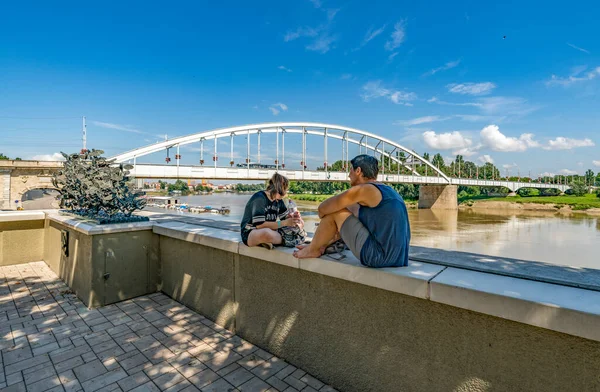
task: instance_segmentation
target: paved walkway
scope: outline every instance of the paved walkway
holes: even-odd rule
[[[152,294],[90,311],[43,262],[0,267],[0,391],[205,391],[277,391],[330,392],[335,390],[297,368],[253,345],[161,293]]]

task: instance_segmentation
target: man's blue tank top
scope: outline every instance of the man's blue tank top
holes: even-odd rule
[[[373,267],[399,267],[408,265],[408,257],[410,238],[410,226],[406,206],[401,196],[392,188],[383,184],[371,183],[381,191],[382,201],[374,208],[361,206],[359,210],[359,219],[371,234],[362,247],[360,255],[361,263],[366,266]]]

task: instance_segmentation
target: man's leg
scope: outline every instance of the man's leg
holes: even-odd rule
[[[262,229],[255,229],[251,231],[248,237],[248,247],[257,246],[263,243],[270,243],[274,245],[278,245],[282,243],[282,237],[277,231],[267,228]]]
[[[309,246],[306,246],[299,250],[294,252],[294,256],[298,258],[308,258],[319,257],[323,254],[321,249],[329,245],[333,238],[337,235],[346,219],[353,214],[349,211],[345,209],[325,216],[321,221]]]

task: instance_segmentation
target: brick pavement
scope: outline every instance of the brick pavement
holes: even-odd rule
[[[43,261],[25,264],[0,267],[0,391],[170,391],[238,391],[242,392],[275,391],[331,392],[335,390],[303,371],[242,339],[227,330],[161,293],[156,293],[90,311],[49,268]]]

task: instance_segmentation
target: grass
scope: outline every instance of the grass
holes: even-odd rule
[[[319,203],[335,195],[326,195],[304,194],[290,194],[290,198],[294,200],[317,202]],[[413,200],[405,199],[405,203],[408,208],[416,208],[417,204],[418,204],[418,200]]]
[[[307,201],[317,202],[321,202],[335,195],[327,195],[305,194],[290,194],[290,198],[294,200]]]
[[[584,210],[592,208],[600,208],[600,199],[594,194],[587,194],[583,196],[574,196],[570,195],[558,196],[544,196],[522,197],[518,196],[512,197],[494,197],[480,196],[459,198],[459,204],[473,205],[473,201],[479,201],[483,202],[492,201],[505,202],[522,203],[553,204],[559,207],[567,205],[571,207],[574,210]]]

